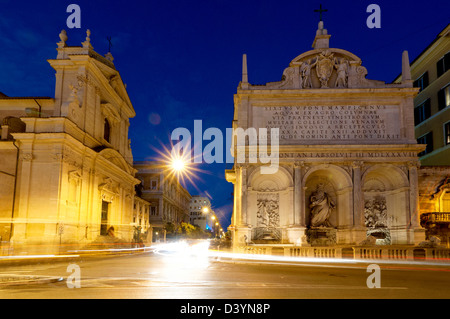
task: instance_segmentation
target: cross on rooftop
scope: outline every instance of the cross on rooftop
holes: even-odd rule
[[[320,4],[320,9],[315,9],[314,12],[319,12],[320,16],[320,21],[322,21],[322,14],[323,12],[327,12],[329,10],[325,9],[322,9],[322,4]]]
[[[108,51],[109,52],[111,52],[112,43],[111,40],[111,36],[108,36],[107,39],[109,44]]]

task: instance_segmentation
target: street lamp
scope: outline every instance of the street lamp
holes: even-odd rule
[[[183,170],[184,170],[185,166],[185,164],[183,160],[181,159],[175,159],[172,163],[172,167],[175,171],[179,172]]]
[[[208,206],[207,208],[206,206],[202,208],[202,212],[206,214],[209,212]]]

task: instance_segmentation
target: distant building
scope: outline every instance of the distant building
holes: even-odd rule
[[[149,220],[153,230],[153,241],[164,240],[165,228],[168,223],[172,223],[175,226],[179,226],[181,222],[189,222],[189,204],[192,196],[188,192],[162,163],[153,161],[135,161],[133,167],[137,170],[136,177],[142,182],[137,187],[137,192],[140,197],[150,203],[150,209]]]
[[[198,195],[194,195],[191,199],[190,204],[190,222],[192,225],[196,225],[200,227],[200,229],[208,231],[212,231],[213,227],[213,221],[210,217],[215,216],[214,212],[211,207],[211,203],[208,197]]]
[[[136,231],[137,229],[145,243],[146,242],[152,243],[152,227],[150,223],[150,203],[135,195],[134,200],[133,213],[132,224]]]
[[[450,65],[450,23],[436,37],[411,63],[411,77],[414,87],[420,88],[419,94],[414,99],[415,135],[419,144],[427,144],[427,148],[423,152],[419,154],[422,166],[441,166],[450,165]],[[402,79],[400,74],[394,81],[394,83],[401,83]]]
[[[139,182],[135,177],[132,153],[128,137],[129,119],[136,115],[119,72],[115,68],[111,54],[101,55],[94,51],[90,41],[90,31],[81,46],[67,46],[67,34],[62,30],[56,58],[48,60],[55,73],[55,97],[11,97],[0,93],[0,113],[1,129],[0,152],[0,235],[2,242],[13,243],[16,254],[22,246],[29,253],[38,252],[51,253],[62,243],[65,247],[88,244],[98,239],[100,235],[109,235],[108,229],[113,226],[115,236],[130,243],[133,237],[132,221],[135,187]]]

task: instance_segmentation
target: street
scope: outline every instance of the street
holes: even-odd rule
[[[394,264],[380,263],[380,288],[368,288],[367,281],[370,274],[367,270],[368,263],[344,262],[311,262],[285,263],[279,262],[241,261],[204,255],[188,254],[175,251],[163,252],[151,251],[139,254],[111,257],[81,259],[71,264],[79,267],[80,288],[69,288],[70,284],[68,277],[72,274],[73,268],[68,268],[69,263],[63,262],[1,267],[0,274],[8,274],[62,277],[59,281],[41,284],[20,285],[7,287],[0,285],[0,299],[75,299],[79,298],[88,299],[96,298],[117,299],[264,299],[305,299],[328,298],[356,299],[435,298],[450,298],[450,267],[446,265],[423,264],[412,262],[408,264]]]

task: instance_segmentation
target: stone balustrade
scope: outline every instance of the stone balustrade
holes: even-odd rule
[[[335,247],[309,247],[287,246],[281,246],[276,248],[283,251],[285,257],[324,258],[352,259],[357,260],[397,260],[401,261],[424,260],[431,261],[450,262],[450,249],[441,247],[431,248],[427,247],[407,246],[357,246]],[[244,254],[277,255],[272,246],[264,245],[239,246],[236,252]]]

